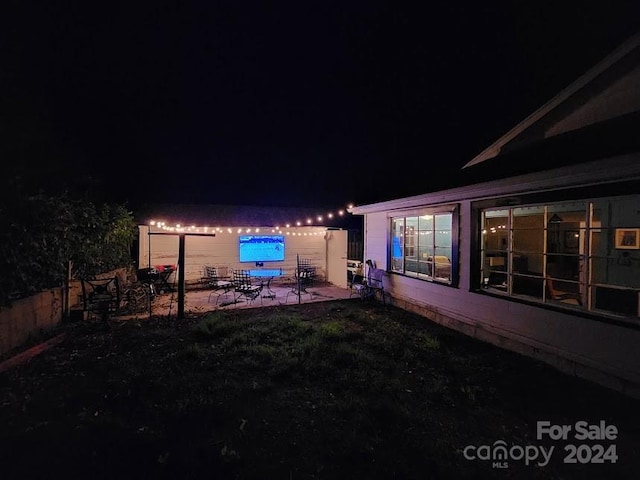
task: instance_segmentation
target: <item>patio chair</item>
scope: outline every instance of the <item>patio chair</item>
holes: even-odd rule
[[[262,304],[261,293],[263,289],[263,284],[256,284],[252,283],[252,276],[248,270],[233,270],[234,303],[237,303],[243,296],[251,304],[256,298],[260,298]]]
[[[120,285],[117,277],[102,279],[81,279],[83,302],[83,307],[85,311],[100,316],[105,323],[109,326],[109,316],[117,312],[120,307]]]
[[[356,296],[361,297],[364,295],[364,290],[366,289],[367,283],[363,268],[367,268],[366,269],[367,276],[370,275],[371,269],[376,267],[374,260],[368,259],[365,263],[365,267],[361,267],[357,275],[354,276],[350,285],[350,297]]]
[[[358,281],[352,281],[351,288],[350,297],[355,295],[362,299],[374,299],[378,296],[385,304],[384,286],[383,282],[384,270],[376,268],[374,260],[367,260],[366,264],[368,268],[366,279],[358,278]]]
[[[204,268],[204,275],[203,280],[205,283],[205,288],[211,289],[208,299],[208,302],[210,302],[212,295],[216,295],[216,305],[221,295],[227,297],[228,297],[228,293],[234,290],[234,283],[231,281],[221,279],[219,275],[218,270],[216,267],[205,265]]]
[[[314,284],[317,274],[317,270],[315,266],[305,263],[300,263],[294,274],[294,282],[291,289],[287,294],[285,300],[285,304],[288,300],[289,295],[295,295],[300,299],[303,294],[308,294],[312,300],[314,294],[306,289],[310,287]]]
[[[383,279],[385,271],[382,269],[375,268],[370,270],[367,280],[366,293],[365,298],[374,298],[379,297],[382,301],[383,304],[385,304],[385,299]]]

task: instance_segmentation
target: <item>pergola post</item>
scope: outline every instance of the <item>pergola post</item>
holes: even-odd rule
[[[177,320],[184,320],[185,300],[185,234],[181,233],[179,236],[178,268],[178,303]]]

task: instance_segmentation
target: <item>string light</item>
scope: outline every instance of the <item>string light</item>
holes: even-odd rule
[[[302,220],[297,220],[293,223],[286,222],[284,228],[288,230],[284,232],[281,227],[277,225],[271,228],[271,232],[290,235],[291,234],[300,236],[304,234],[298,232],[292,232],[288,231],[293,226],[301,227],[304,226],[313,228],[314,227],[321,228],[324,232],[327,226],[314,225],[314,218],[319,223],[323,223],[323,221],[332,219],[336,216],[343,217],[349,210],[353,208],[353,204],[349,204],[346,209],[339,209],[334,212],[327,212],[323,215],[319,214],[305,219],[304,224]],[[169,232],[180,232],[212,234],[225,232],[220,226],[216,227],[190,225],[186,227],[181,224],[177,224],[173,226],[168,225],[166,221],[158,220],[149,220],[149,226]],[[226,228],[226,232],[231,234],[235,232],[238,234],[255,232],[260,233],[260,228],[240,227],[234,227],[232,228]],[[318,235],[321,233],[315,232],[310,232],[303,235]]]

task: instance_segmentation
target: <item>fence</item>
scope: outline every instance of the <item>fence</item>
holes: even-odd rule
[[[64,292],[63,287],[56,287],[31,296],[13,301],[11,307],[4,307],[0,309],[0,356],[4,355],[26,343],[31,339],[45,334],[63,321],[65,314],[63,306],[65,305]],[[82,310],[82,288],[79,280],[73,280],[69,287],[69,307],[73,310]],[[125,283],[129,273],[126,269],[119,269],[113,272],[106,273],[97,277],[108,277],[119,276]]]

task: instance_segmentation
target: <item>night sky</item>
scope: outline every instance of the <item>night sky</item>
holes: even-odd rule
[[[639,29],[640,2],[571,2],[575,9],[552,2],[431,2],[335,1],[279,1],[97,2],[79,1],[58,2],[4,1],[0,32],[0,127],[0,154],[5,161],[3,181],[20,182],[30,189],[63,190],[136,207],[145,203],[192,203],[327,207],[368,203],[446,188],[460,167],[592,66]]]

